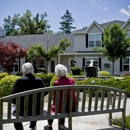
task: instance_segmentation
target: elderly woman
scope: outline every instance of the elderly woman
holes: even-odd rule
[[[66,77],[67,73],[67,69],[64,65],[60,64],[59,64],[55,66],[55,75],[57,76],[58,80],[54,82],[54,85],[52,86],[56,86],[69,85],[74,85],[74,83],[73,79],[69,78]],[[62,110],[62,102],[63,94],[63,90],[60,91],[59,105],[58,112],[60,113]],[[49,120],[48,121],[48,125],[46,126],[44,126],[44,130],[50,130],[54,129],[52,127],[53,119]],[[66,108],[66,112],[68,111],[69,107],[70,90],[71,89],[68,89],[67,92],[67,97]],[[75,91],[74,89],[73,91],[73,111],[75,111],[76,98]],[[55,93],[54,91],[54,95],[51,111],[52,113],[55,112]],[[65,122],[65,118],[62,118],[60,124],[61,127],[65,128],[64,124]]]
[[[11,94],[13,94],[21,92],[30,90],[35,89],[41,88],[45,87],[45,85],[43,81],[41,81],[43,80],[39,78],[34,76],[33,73],[34,69],[32,64],[28,62],[24,64],[23,63],[22,69],[23,73],[23,77],[22,77],[18,79],[17,80],[14,85],[12,90]],[[32,95],[30,95],[29,98],[29,102],[28,115],[30,115],[31,117],[32,113]],[[23,116],[24,114],[24,100],[25,99],[21,98],[20,111],[20,116]],[[30,121],[29,130],[36,130],[36,122],[38,121]],[[23,126],[21,122],[17,123],[14,123],[14,126],[16,130],[23,130]],[[40,110],[39,106],[40,100],[40,95],[37,95],[37,103],[36,107],[37,105],[36,112],[38,116],[39,114],[39,110]],[[16,99],[12,100],[12,102],[15,106],[16,102],[16,100],[14,100]],[[46,92],[45,96],[47,94]]]

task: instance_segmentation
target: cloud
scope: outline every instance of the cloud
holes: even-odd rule
[[[126,15],[130,17],[130,4],[128,7],[129,10],[125,10],[124,8],[120,9],[119,12]]]
[[[128,7],[130,11],[130,4]]]
[[[103,8],[106,10],[109,8],[105,7]]]

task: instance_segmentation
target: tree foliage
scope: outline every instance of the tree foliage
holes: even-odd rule
[[[66,49],[68,47],[72,44],[70,42],[67,38],[63,38],[65,39],[60,40],[58,46],[53,46],[55,45],[50,46],[50,48],[48,49],[44,46],[46,45],[41,44],[37,45],[31,45],[27,52],[27,57],[28,59],[37,58],[37,59],[41,57],[45,58],[45,59],[47,62],[48,64],[50,60],[51,62],[51,58],[59,54],[62,54]]]
[[[15,64],[15,60],[18,58],[22,58],[26,56],[27,49],[23,48],[19,45],[11,41],[10,41],[6,43],[5,44],[1,42],[0,43],[0,65],[2,66],[3,70],[9,72],[10,70],[11,68],[12,70],[13,64],[14,62]]]
[[[72,26],[72,25],[74,21],[74,19],[73,19],[71,14],[67,9],[65,13],[62,17],[60,18],[64,21],[60,22],[61,26],[59,29],[62,30],[62,33],[66,33],[67,34],[71,33],[72,28],[73,29],[75,29],[77,28]]]
[[[20,14],[14,14],[14,15],[11,19],[11,16],[8,16],[8,18],[5,18],[4,21],[4,28],[6,32],[7,37],[9,35],[21,35],[36,34],[43,34],[47,32],[47,31],[50,27],[50,25],[48,25],[48,20],[44,19],[47,17],[47,13],[45,12],[43,12],[45,13],[40,15],[38,12],[34,18],[30,10],[27,10],[26,13],[24,13],[21,17]]]
[[[122,29],[119,24],[112,24],[114,25],[109,25],[109,26],[104,28],[103,36],[103,40],[102,43],[104,47],[98,47],[93,49],[100,51],[98,52],[102,52],[103,55],[107,57],[108,60],[113,62],[113,76],[114,74],[114,65],[115,61],[119,59],[120,58],[124,58],[130,55],[130,51],[129,53],[128,49],[130,45],[130,38],[128,37],[127,36],[127,31],[123,30]]]

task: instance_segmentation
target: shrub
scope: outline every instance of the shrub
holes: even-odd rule
[[[58,79],[56,78],[58,77],[54,76],[51,81],[50,84],[50,86],[53,86],[55,81]],[[72,78],[73,79],[75,84],[76,84],[76,82],[72,76],[73,75],[69,75],[68,73],[67,77],[70,78]]]
[[[77,67],[71,67],[70,70],[71,70],[73,75],[83,75],[83,70],[81,68]]]
[[[107,71],[98,71],[98,75],[105,76],[110,76],[110,73]]]
[[[38,68],[34,70],[34,73],[46,73],[46,68]]]
[[[124,80],[112,77],[110,78],[105,79],[99,78],[89,78],[85,80],[81,81],[77,81],[77,84],[80,85],[93,85],[91,84],[95,85],[99,85],[104,86],[113,87],[121,89],[126,90],[128,98],[129,96],[130,98],[130,76],[125,76],[125,79]]]
[[[47,74],[33,74],[36,76],[42,79],[46,86],[49,87],[50,85],[50,83],[54,75],[55,74],[49,73]]]
[[[14,75],[18,76],[23,76],[23,73],[22,73],[21,74],[20,72]]]
[[[6,76],[10,75],[6,72],[2,72],[4,73],[0,73],[0,80]]]
[[[10,94],[12,89],[12,87],[17,79],[19,78],[19,76],[9,75],[11,76],[7,76],[1,79],[0,82],[0,97],[6,96]]]
[[[120,75],[122,77],[126,76],[130,76],[130,72],[125,72]]]

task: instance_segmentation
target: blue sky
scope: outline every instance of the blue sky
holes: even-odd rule
[[[82,27],[89,26],[94,20],[98,22],[99,24],[102,23],[115,20],[127,21],[130,17],[130,0],[0,0],[0,25],[1,27],[4,22],[3,23],[3,19],[8,17],[9,14],[12,18],[13,16],[13,15],[18,13],[22,15],[22,14],[26,12],[27,9],[31,11],[34,16],[38,13],[43,14],[41,13],[47,12],[48,17],[47,15],[46,19],[49,20],[49,23],[51,26],[51,28],[49,28],[55,32],[59,31],[60,24],[59,23],[61,20],[61,16],[63,16],[66,10],[67,9],[68,9],[75,21],[73,24],[73,26],[78,27],[75,29],[81,29]]]

